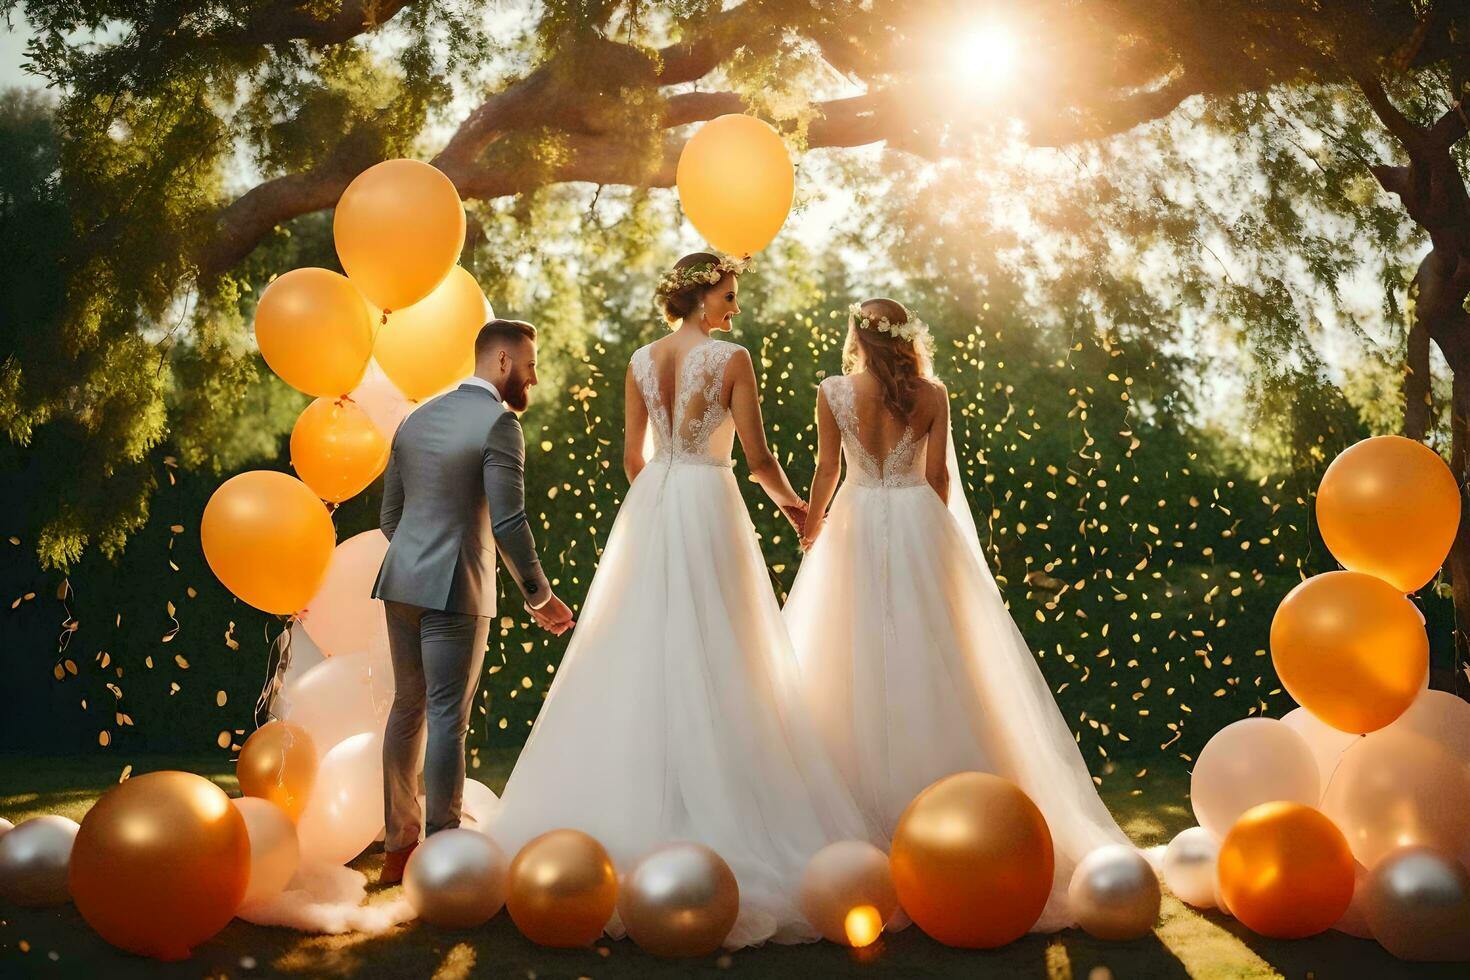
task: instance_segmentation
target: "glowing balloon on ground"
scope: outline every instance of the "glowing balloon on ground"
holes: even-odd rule
[[[388,461],[389,441],[383,437],[369,415],[354,403],[345,399],[319,398],[304,409],[293,428],[290,440],[291,463],[301,480],[322,499],[332,503],[340,503],[358,494],[382,473]]]
[[[1197,759],[1191,777],[1191,801],[1198,823],[1217,838],[1222,838],[1242,813],[1260,803],[1286,799],[1314,807],[1320,801],[1320,782],[1317,763],[1308,745],[1292,728],[1273,718],[1246,718],[1221,728],[1207,743]]]
[[[293,821],[298,818],[308,798],[316,775],[318,760],[317,750],[308,732],[298,725],[273,719],[250,735],[242,747],[237,764],[237,777],[242,794],[267,800],[276,806]]]
[[[1394,956],[1409,961],[1470,961],[1470,873],[1453,857],[1425,847],[1407,847],[1390,853],[1370,873],[1367,884],[1366,915],[1374,937]]]
[[[539,836],[527,843],[512,861],[506,908],[516,926],[532,942],[551,947],[578,947],[587,946],[600,935],[616,907],[619,878],[604,847],[588,834],[572,829],[555,829]]]
[[[255,327],[257,344],[269,367],[292,387],[312,396],[338,397],[354,389],[362,378],[373,347],[373,327],[366,304],[353,284],[338,273],[318,268],[299,268],[279,276],[268,285],[257,304]]]
[[[375,637],[386,636],[386,623],[383,602],[372,597],[372,588],[388,546],[387,538],[377,528],[353,536],[337,545],[320,588],[301,612],[300,621],[313,641],[330,657],[368,651]]]
[[[380,163],[359,174],[341,195],[334,213],[333,231],[337,254],[347,275],[369,301],[383,310],[396,311],[413,305],[433,291],[456,264],[464,244],[466,227],[465,211],[454,184],[438,169],[416,160],[396,159]]]
[[[291,817],[276,804],[266,799],[247,796],[232,801],[245,823],[250,846],[250,864],[247,889],[241,902],[242,906],[270,899],[285,889],[298,868],[300,855],[296,829]]]
[[[213,493],[204,511],[200,531],[205,558],[217,578],[242,601],[270,613],[289,614],[300,610],[321,586],[335,545],[335,530],[325,506],[305,484],[287,474],[270,471],[251,471],[234,476]]]
[[[1161,905],[1161,890],[1158,878],[1149,862],[1134,848],[1128,845],[1104,845],[1088,853],[1074,870],[1068,893],[1070,907],[1080,927],[1096,938],[1107,940],[1130,940],[1149,934],[1158,919]]]
[[[765,247],[780,230],[790,210],[794,191],[794,170],[783,140],[770,125],[752,116],[730,113],[703,124],[684,145],[677,167],[676,178],[681,206],[691,222],[714,248],[736,256],[750,255]]]
[[[229,922],[246,893],[251,865],[251,850],[245,820],[223,791],[203,777],[186,772],[162,771],[133,777],[106,792],[84,817],[71,854],[70,889],[79,913],[104,940],[129,952],[165,960],[187,959],[193,947],[209,939]]]
[[[1202,827],[1192,827],[1176,835],[1165,850],[1161,870],[1164,882],[1173,894],[1186,904],[1199,908],[1209,908],[1215,906],[1215,893],[1219,840]]]
[[[1448,554],[1460,521],[1460,491],[1450,469],[1436,451],[1414,440],[1392,435],[1364,439],[1341,453],[1325,471],[1315,502],[1320,531],[1330,551],[1345,568],[1380,577],[1402,592],[1414,592],[1433,578]]]
[[[1271,623],[1270,640],[1272,659],[1282,683],[1295,700],[1321,720],[1345,732],[1368,733],[1394,722],[1420,694],[1428,667],[1428,641],[1422,620],[1412,602],[1385,581],[1352,570],[1320,574],[1296,586],[1282,601]]]
[[[1470,839],[1470,770],[1444,747],[1417,733],[1392,728],[1368,735],[1345,751],[1322,801],[1322,810],[1342,829],[1358,861],[1370,870],[1393,849],[1414,843],[1456,855]]]
[[[1297,707],[1282,717],[1282,723],[1293,729],[1305,741],[1315,760],[1318,772],[1320,790],[1324,792],[1338,764],[1342,752],[1357,741],[1360,735],[1344,732],[1321,721],[1307,709]]]
[[[949,945],[970,948],[995,948],[1019,938],[1036,923],[1050,895],[1055,860],[1049,828],[1039,810],[1020,788],[999,776],[969,771],[945,777],[922,791],[901,815],[890,852],[893,879],[902,907],[927,935]]]
[[[1332,927],[1349,907],[1355,886],[1353,856],[1340,830],[1317,809],[1290,802],[1265,803],[1246,812],[1234,826],[1221,845],[1218,859],[1221,889],[1236,919],[1257,933],[1276,938],[1304,938]]]
[[[406,867],[403,882],[406,896],[421,920],[443,928],[468,928],[480,925],[492,918],[505,903],[508,887],[509,864],[499,846],[487,836],[466,829],[447,829],[428,837],[412,854]]]
[[[352,736],[333,747],[321,760],[316,782],[309,800],[296,826],[302,859],[337,865],[349,863],[374,841],[384,822],[383,797],[382,740],[378,734],[365,733]]]
[[[36,907],[62,904],[69,900],[68,875],[69,863],[78,825],[70,819],[56,815],[46,815],[28,819],[0,835],[0,899],[19,906]]]
[[[629,936],[646,952],[656,956],[674,958],[706,956],[719,948],[735,923],[739,910],[739,888],[733,873],[716,852],[706,846],[686,841],[661,846],[638,861],[621,882],[616,907]]]
[[[378,663],[365,652],[331,656],[306,672],[286,689],[286,719],[307,731],[320,758],[348,737],[364,733],[382,733],[393,698],[394,683],[390,668],[385,664]]]
[[[866,946],[877,938],[886,923],[894,918],[900,908],[890,869],[888,855],[870,843],[850,840],[835,842],[818,851],[807,865],[800,884],[800,902],[803,915],[829,941],[852,946]],[[850,921],[853,911],[864,908],[873,910],[873,922],[861,915]]]
[[[474,373],[474,343],[480,329],[486,322],[487,301],[473,275],[457,265],[432,293],[412,306],[396,310],[379,332],[374,350],[374,358],[395,387],[411,400],[420,401],[436,394]]]

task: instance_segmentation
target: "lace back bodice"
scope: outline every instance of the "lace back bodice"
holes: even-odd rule
[[[918,436],[911,425],[907,426],[896,443],[885,452],[870,450],[861,437],[853,377],[838,375],[823,380],[820,388],[841,430],[843,447],[849,461],[848,478],[860,485],[882,487],[909,487],[924,483],[924,456],[919,451],[926,438]]]
[[[634,352],[631,363],[634,376],[647,408],[655,451],[654,460],[701,463],[729,466],[733,437],[729,411],[722,398],[725,369],[731,356],[740,346],[727,341],[708,339],[687,351],[676,373],[672,410],[665,404],[650,344]]]

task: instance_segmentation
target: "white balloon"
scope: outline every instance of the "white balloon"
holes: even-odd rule
[[[0,898],[19,906],[40,907],[65,903],[70,897],[68,877],[70,856],[79,825],[74,821],[58,815],[43,815],[26,820],[0,836]]]
[[[1374,938],[1367,916],[1367,883],[1369,876],[1368,870],[1359,863],[1355,862],[1354,893],[1349,906],[1340,919],[1332,928],[1336,930],[1359,938],[1370,939]]]
[[[382,734],[394,694],[394,682],[391,670],[366,653],[352,653],[329,657],[303,674],[294,682],[286,687],[284,719],[305,728],[311,736],[320,758],[347,737],[367,732]]]
[[[462,817],[469,817],[481,827],[488,827],[500,804],[498,796],[483,783],[467,777],[464,784],[462,803]]]
[[[1201,826],[1184,830],[1171,841],[1165,852],[1162,863],[1163,879],[1170,890],[1184,903],[1200,908],[1209,908],[1215,906],[1215,895],[1219,841]]]
[[[384,604],[370,595],[388,546],[387,539],[380,530],[374,529],[351,537],[337,545],[322,584],[317,593],[299,615],[300,623],[328,657],[367,651],[380,636],[386,642],[386,624]]]
[[[1306,743],[1316,761],[1319,773],[1320,793],[1324,793],[1343,752],[1362,736],[1356,734],[1343,732],[1324,723],[1306,709],[1299,707],[1285,715],[1280,721],[1296,731]]]
[[[405,895],[419,917],[428,923],[444,928],[467,928],[480,925],[492,918],[504,905],[509,887],[509,861],[496,843],[487,836],[464,829],[449,829],[433,835],[417,848],[409,858],[403,881]]]
[[[1470,766],[1470,703],[1448,692],[1426,689],[1402,715],[1388,726],[1384,730],[1409,731],[1431,738],[1454,755],[1463,763]]]
[[[374,359],[370,361],[362,381],[349,397],[368,414],[376,428],[391,442],[403,419],[415,409],[416,403],[412,402],[394,385]]]
[[[383,790],[382,739],[377,733],[362,733],[347,738],[332,748],[322,759],[306,806],[297,824],[302,862],[315,861],[338,865],[350,862],[372,843],[383,826],[384,806]]]
[[[1245,811],[1262,803],[1285,800],[1314,807],[1320,802],[1321,788],[1317,762],[1307,744],[1293,728],[1274,718],[1249,718],[1229,724],[1212,737],[1198,757],[1191,776],[1191,802],[1199,825],[1221,840]]]
[[[10,821],[0,817],[0,837],[13,828],[14,824]]]
[[[241,907],[271,898],[283,891],[297,870],[300,858],[300,851],[295,824],[281,808],[269,800],[253,797],[243,797],[232,800],[245,822],[251,850],[249,883]]]

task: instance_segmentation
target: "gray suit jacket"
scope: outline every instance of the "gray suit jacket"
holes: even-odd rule
[[[487,617],[496,614],[496,549],[530,605],[537,606],[552,594],[539,562],[524,503],[524,440],[518,418],[484,388],[467,383],[421,406],[403,421],[394,437],[386,474],[379,527],[391,542],[373,590],[373,597],[433,609]]]

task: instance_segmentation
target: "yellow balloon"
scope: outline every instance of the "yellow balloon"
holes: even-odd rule
[[[1416,591],[1432,579],[1442,565],[1455,538],[1460,519],[1461,495],[1453,474],[1438,453],[1419,442],[1399,436],[1380,436],[1361,441],[1341,453],[1326,470],[1320,485],[1315,507],[1321,533],[1330,551],[1345,568],[1378,576],[1404,592]]]
[[[107,791],[84,817],[72,849],[68,880],[75,906],[89,925],[106,941],[130,952],[165,960],[187,959],[193,947],[209,939],[230,921],[247,890],[251,853],[245,820],[223,791],[202,776],[179,771],[161,771],[133,777]]]
[[[616,906],[619,878],[604,847],[588,834],[572,829],[557,829],[538,836],[524,846],[512,862],[506,908],[517,928],[532,942],[551,947],[581,947],[591,944],[601,933]]]
[[[290,385],[307,394],[317,396],[341,396],[351,391],[362,379],[372,351],[373,334],[367,306],[353,284],[336,272],[318,268],[297,268],[278,277],[267,286],[258,303],[255,320],[256,342],[269,367]]]
[[[1270,640],[1272,659],[1282,683],[1295,700],[1323,722],[1345,732],[1363,734],[1384,727],[1400,716],[1419,695],[1428,670],[1428,639],[1415,605],[1395,586],[1360,572],[1337,571],[1318,575],[1298,585],[1282,601],[1271,623]]]
[[[321,499],[334,503],[340,503],[358,494],[383,472],[388,459],[390,444],[378,429],[369,415],[349,399],[318,398],[303,411],[293,428],[290,441],[291,461],[299,477]]]
[[[927,935],[947,945],[968,948],[996,948],[1018,939],[1036,923],[1049,897],[1054,875],[1054,850],[1048,826],[1039,809],[1020,788],[998,776],[974,771],[947,776],[922,791],[902,814],[894,834],[890,858],[892,878],[901,906]]]
[[[301,610],[316,593],[324,578],[335,546],[335,533],[331,518],[321,500],[300,481],[286,474],[270,471],[249,471],[229,479],[213,493],[204,511],[200,531],[204,554],[212,571],[226,587],[244,602],[270,613],[287,614]]]
[[[355,177],[339,199],[333,219],[334,243],[344,271],[368,300],[382,310],[396,311],[412,305],[430,294],[454,267],[464,246],[466,227],[465,211],[455,186],[441,171],[426,163],[408,159],[396,159],[377,164]]]
[[[1218,856],[1219,887],[1233,916],[1255,932],[1277,938],[1301,938],[1319,933],[1333,926],[1347,910],[1354,892],[1355,868],[1352,854],[1341,831],[1321,811],[1296,803],[1281,801],[1257,805],[1242,815],[1226,836]]]
[[[378,332],[374,353],[380,367],[396,387],[411,400],[419,402],[474,372],[474,343],[479,330],[487,322],[485,296],[472,275],[457,265],[439,286],[425,298],[409,307],[394,311]]]
[[[309,733],[298,725],[276,720],[268,722],[251,734],[242,747],[237,764],[237,777],[241,793],[246,796],[262,798],[275,804],[294,821],[299,817],[315,780],[317,765],[316,749]]]
[[[784,142],[770,125],[750,115],[730,114],[715,118],[699,128],[683,147],[677,167],[676,180],[681,203],[686,216],[713,247],[735,256],[749,255],[765,247],[780,230],[790,210],[794,191],[794,169]]]

